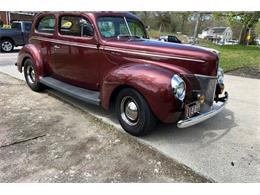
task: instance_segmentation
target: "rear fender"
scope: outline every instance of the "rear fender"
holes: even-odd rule
[[[41,76],[42,77],[43,77],[45,73],[44,74],[44,69],[42,57],[40,51],[35,46],[31,44],[28,44],[24,46],[19,53],[17,62],[17,66],[19,71],[22,72],[23,70],[24,63],[26,59],[30,58],[33,62],[35,66],[37,74],[36,75],[36,80],[39,80]]]
[[[112,70],[104,79],[102,86],[102,90],[101,97],[102,105],[105,109],[109,109],[112,93],[122,86],[126,86],[131,87],[135,89],[140,93],[141,93],[148,103],[151,109],[155,115],[158,119],[164,122],[174,122],[179,118],[178,111],[182,103],[176,99],[173,93],[171,86],[171,79],[174,73],[172,71],[156,66],[144,64],[130,64]]]

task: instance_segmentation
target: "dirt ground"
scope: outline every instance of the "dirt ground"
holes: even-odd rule
[[[247,67],[241,68],[231,71],[227,72],[227,74],[234,75],[234,76],[238,76],[250,78],[260,79],[260,64],[259,66],[253,67]]]
[[[64,102],[49,95],[47,90],[41,93],[32,92],[23,82],[1,73],[0,74],[0,166],[0,182],[209,182],[211,181],[195,173],[187,167],[178,163],[158,152],[152,148],[140,143],[133,137],[125,133],[119,131],[88,114],[79,110]]]

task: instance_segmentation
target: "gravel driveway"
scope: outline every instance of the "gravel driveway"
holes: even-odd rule
[[[208,180],[195,173],[187,167],[178,163],[173,160],[166,157],[152,148],[140,143],[134,138],[127,134],[117,130],[113,127],[105,124],[96,118],[64,102],[50,96],[47,91],[40,93],[33,92],[26,86],[24,82],[13,78],[7,75],[0,73],[0,165],[0,182],[208,182]]]

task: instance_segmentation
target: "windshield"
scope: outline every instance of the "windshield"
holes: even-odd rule
[[[99,30],[102,36],[106,38],[132,37],[137,38],[147,38],[146,32],[144,27],[142,23],[139,21],[135,19],[123,17],[122,16],[118,17],[109,17],[105,16],[107,17],[99,17],[97,21]]]

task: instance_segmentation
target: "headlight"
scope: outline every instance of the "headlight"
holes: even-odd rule
[[[181,77],[175,74],[174,74],[171,80],[171,86],[173,90],[174,94],[179,100],[183,101],[185,97],[186,91],[186,87],[185,83]]]
[[[220,84],[224,84],[224,72],[222,68],[218,68],[217,77],[219,85]]]

